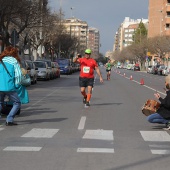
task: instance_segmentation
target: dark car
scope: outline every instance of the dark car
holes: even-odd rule
[[[140,71],[140,67],[138,66],[134,66],[133,70],[136,71]]]
[[[152,74],[158,74],[158,68],[161,66],[159,65],[154,65],[152,69]]]
[[[61,58],[62,59],[57,59],[56,61],[59,65],[60,69],[60,73],[63,74],[68,74],[66,75],[71,74],[72,74],[72,70],[71,61],[69,59]]]

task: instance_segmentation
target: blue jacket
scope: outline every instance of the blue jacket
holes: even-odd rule
[[[7,56],[2,59],[6,67],[10,74],[11,75],[9,75],[4,67],[0,61],[0,91],[6,91],[4,92],[12,91],[16,91],[16,89],[20,86],[21,78],[22,73],[21,72],[20,66],[18,62],[14,57],[10,56]]]

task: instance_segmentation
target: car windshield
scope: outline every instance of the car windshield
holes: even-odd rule
[[[33,64],[31,62],[27,62],[29,67],[29,68],[33,69]]]
[[[22,68],[26,68],[26,65],[24,61],[21,61],[21,66]]]
[[[58,64],[61,66],[62,65],[68,65],[68,60],[58,60]]]
[[[34,62],[35,66],[39,68],[46,68],[45,63],[41,62]]]
[[[46,61],[49,67],[51,67],[51,62],[50,61]]]

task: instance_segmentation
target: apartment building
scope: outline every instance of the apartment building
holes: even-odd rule
[[[90,27],[88,30],[88,42],[87,47],[91,49],[92,50],[92,54],[93,58],[97,59],[99,56],[100,41],[100,37],[99,30],[95,28]]]
[[[170,35],[170,0],[149,0],[149,14],[148,19],[149,17],[148,32],[148,37],[151,38],[157,36]]]
[[[139,19],[135,20],[128,17],[125,17],[124,21],[121,23],[116,33],[114,38],[115,38],[114,44],[113,47],[113,51],[117,50],[120,51],[125,47],[126,47],[132,43],[133,41],[133,36],[135,29],[137,29],[140,22],[143,22],[146,26],[147,28],[148,20],[149,19]]]
[[[70,19],[63,20],[62,23],[66,28],[66,32],[72,37],[76,37],[78,40],[78,46],[77,51],[78,53],[82,53],[87,47],[87,40],[88,30],[88,26],[87,22],[83,21],[79,20],[81,19],[73,18],[68,18]]]

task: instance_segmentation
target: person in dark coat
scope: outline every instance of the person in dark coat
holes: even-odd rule
[[[154,95],[160,102],[160,107],[157,111],[157,112],[152,114],[147,117],[147,119],[150,123],[154,123],[165,124],[167,128],[167,130],[170,130],[170,75],[169,75],[165,77],[165,86],[166,96],[163,100],[163,98],[159,96],[161,95],[159,93],[155,93]]]

